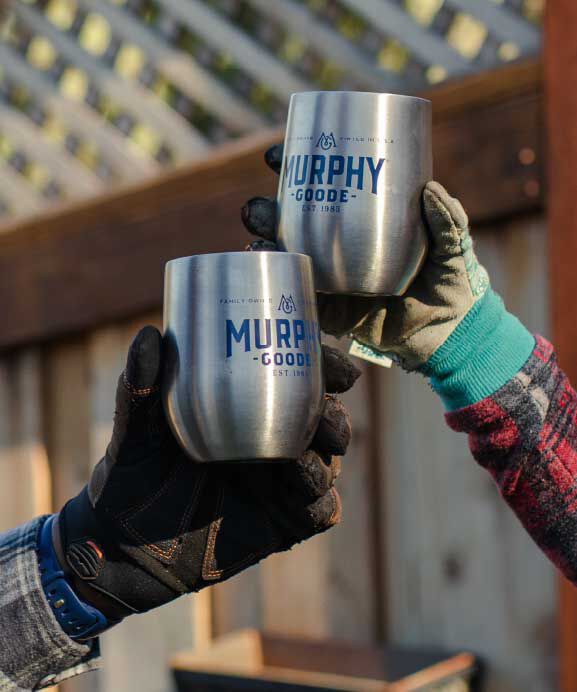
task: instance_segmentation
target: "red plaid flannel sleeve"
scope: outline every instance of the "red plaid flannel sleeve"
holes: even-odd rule
[[[553,348],[544,338],[537,337],[536,348],[521,371],[493,395],[473,405],[447,414],[446,419],[451,429],[468,433],[470,448],[477,461],[491,473],[503,496],[534,540],[568,579],[577,584],[577,394],[558,365]]]

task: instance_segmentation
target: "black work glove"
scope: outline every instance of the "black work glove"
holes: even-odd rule
[[[185,594],[224,580],[275,552],[282,551],[338,523],[341,514],[340,499],[333,485],[339,471],[339,458],[348,446],[351,432],[348,415],[338,399],[327,395],[319,426],[309,450],[297,462],[245,463],[195,463],[180,449],[167,424],[159,392],[163,343],[159,331],[147,326],[136,337],[129,351],[126,368],[118,383],[113,435],[105,456],[96,467],[87,487],[63,508],[56,523],[55,544],[61,562],[79,595],[115,622],[132,613],[145,612]],[[323,347],[327,392],[346,392],[360,375],[349,359],[338,351]]]

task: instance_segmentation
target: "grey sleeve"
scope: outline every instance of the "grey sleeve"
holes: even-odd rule
[[[0,692],[16,692],[24,690],[36,690],[53,685],[75,675],[96,669],[99,662],[99,647],[97,639],[87,645],[75,642],[66,635],[52,614],[41,585],[37,554],[37,542],[40,530],[47,517],[43,517],[0,535]]]

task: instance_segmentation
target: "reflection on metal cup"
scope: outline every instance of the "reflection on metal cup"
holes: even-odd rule
[[[166,412],[172,431],[185,451],[196,461],[297,459],[305,451],[314,433],[322,407],[324,391],[320,334],[310,258],[300,254],[270,252],[234,252],[186,257],[167,262],[165,274],[164,324],[167,359],[163,398]]]
[[[278,243],[285,251],[304,253],[312,257],[317,290],[322,292],[367,295],[402,295],[422,266],[427,250],[427,237],[422,218],[421,197],[424,186],[432,177],[431,103],[424,99],[398,95],[356,92],[304,92],[291,96],[278,197],[279,210]]]

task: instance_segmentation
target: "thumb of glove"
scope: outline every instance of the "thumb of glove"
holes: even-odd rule
[[[108,450],[109,455],[114,461],[127,460],[137,461],[139,457],[138,451],[140,447],[145,451],[153,435],[166,426],[159,395],[159,390],[162,365],[162,336],[154,326],[146,326],[139,331],[129,348],[125,370],[119,377],[116,394],[116,404],[113,435]]]
[[[431,254],[435,257],[445,257],[461,254],[462,250],[461,246],[462,240],[468,233],[469,220],[465,211],[458,200],[450,196],[444,187],[435,181],[430,181],[426,186],[423,192],[423,200],[425,219],[428,226],[431,243]]]

